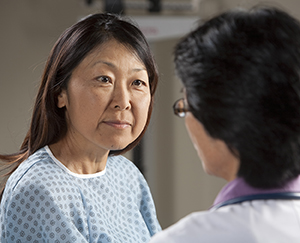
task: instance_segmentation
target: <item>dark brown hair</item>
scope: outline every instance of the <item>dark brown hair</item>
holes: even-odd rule
[[[154,60],[147,42],[141,31],[133,24],[122,19],[118,16],[109,14],[95,14],[89,16],[70,27],[59,38],[53,48],[46,63],[39,90],[36,98],[29,130],[21,146],[20,151],[9,155],[0,155],[0,159],[6,163],[5,168],[9,167],[9,171],[5,176],[9,176],[22,162],[39,149],[47,145],[53,144],[63,138],[67,131],[67,126],[65,116],[65,110],[57,108],[57,98],[62,89],[66,89],[70,78],[73,71],[87,55],[97,47],[104,43],[113,39],[128,47],[141,61],[145,65],[149,78],[151,96],[151,100],[146,125],[139,137],[125,148],[117,151],[110,151],[110,155],[122,154],[136,146],[142,137],[149,123],[153,105],[153,99],[158,80],[158,72]]]

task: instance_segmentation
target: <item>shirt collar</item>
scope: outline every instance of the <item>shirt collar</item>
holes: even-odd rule
[[[270,189],[261,189],[252,187],[248,184],[246,183],[244,179],[240,178],[237,178],[224,186],[217,196],[214,202],[213,206],[217,205],[231,199],[237,198],[238,197],[251,195],[256,194],[276,193],[285,192],[300,192],[300,176],[297,177],[297,178],[291,181],[283,187]]]

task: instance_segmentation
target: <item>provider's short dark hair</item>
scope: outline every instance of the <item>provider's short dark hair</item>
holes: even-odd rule
[[[283,185],[300,174],[300,23],[288,14],[275,8],[257,7],[250,10],[237,10],[224,13],[206,22],[181,40],[175,48],[175,62],[178,75],[185,87],[187,98],[192,114],[202,123],[209,134],[214,138],[223,140],[231,150],[241,160],[238,175],[243,178],[252,186],[262,188],[271,188]]]

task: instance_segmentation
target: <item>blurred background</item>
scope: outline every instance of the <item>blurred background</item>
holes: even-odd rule
[[[172,106],[175,100],[182,97],[181,89],[182,85],[176,77],[173,65],[173,49],[177,41],[200,22],[223,11],[237,7],[249,8],[259,3],[279,7],[300,19],[300,0],[271,0],[267,1],[239,0],[140,0],[133,1],[124,0],[0,0],[0,153],[5,154],[17,151],[23,140],[29,126],[33,103],[48,54],[57,39],[63,31],[81,18],[89,14],[99,12],[120,12],[131,19],[142,29],[149,41],[159,68],[160,79],[155,101],[153,116],[148,130],[140,146],[133,152],[125,155],[139,165],[148,182],[156,204],[157,214],[163,228],[167,227],[191,212],[208,209],[212,203],[219,190],[225,185],[225,181],[205,174],[200,161],[187,134],[184,124],[184,119],[179,119],[173,115]]]

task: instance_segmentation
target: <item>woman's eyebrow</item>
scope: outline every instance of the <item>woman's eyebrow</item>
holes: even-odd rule
[[[115,66],[113,63],[101,60],[99,60],[97,61],[91,65],[94,66],[100,63],[104,64],[111,67],[116,68],[116,64]]]
[[[137,72],[143,71],[147,71],[146,68],[135,68],[133,69],[132,70],[132,71]]]

